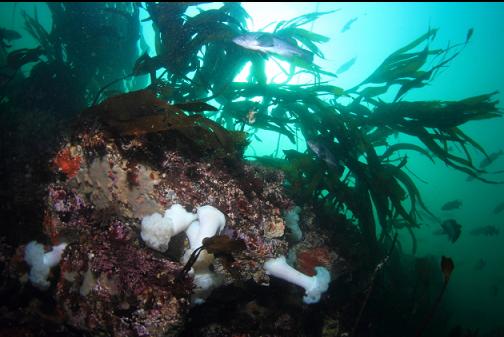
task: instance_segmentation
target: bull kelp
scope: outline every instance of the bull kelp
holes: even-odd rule
[[[502,154],[486,148],[471,128],[479,122],[502,118],[497,88],[457,98],[419,96],[464,55],[478,37],[474,28],[466,26],[456,41],[441,41],[444,28],[427,25],[423,32],[389,53],[367,74],[348,87],[342,79],[359,66],[361,57],[353,56],[339,66],[328,66],[326,46],[335,36],[348,35],[367,19],[363,16],[348,15],[334,6],[284,18],[258,29],[252,27],[254,19],[240,3],[156,2],[138,3],[51,3],[30,10],[11,5],[14,15],[24,28],[0,27],[0,89],[2,156],[2,200],[5,226],[0,239],[2,274],[0,292],[6,302],[0,334],[50,335],[165,336],[414,336],[474,336],[473,326],[447,320],[450,308],[443,305],[458,274],[451,248],[470,236],[489,239],[499,234],[498,226],[480,223],[470,231],[456,213],[470,206],[457,195],[446,195],[445,206],[432,205],[418,182],[430,182],[424,173],[440,161],[455,174],[461,174],[486,186],[499,186],[504,182],[493,165]],[[438,256],[419,256],[420,234],[437,229],[449,246]],[[184,228],[169,209],[174,205],[197,218]],[[338,17],[342,24],[326,35],[317,32],[317,23]],[[302,289],[317,293],[318,304],[303,303]],[[269,155],[254,152],[258,143],[269,144]],[[18,48],[15,42],[27,36],[34,43]],[[57,260],[50,247],[66,243]],[[416,160],[427,159],[428,169],[417,169]],[[146,245],[143,232],[147,227],[154,232]],[[489,212],[499,213],[501,204],[496,200]],[[498,296],[499,282],[492,285],[492,296]],[[204,206],[218,213],[202,215]],[[32,240],[43,241],[47,246],[26,243]]]

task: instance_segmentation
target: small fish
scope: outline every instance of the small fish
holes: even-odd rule
[[[462,205],[462,201],[458,200],[454,200],[446,203],[442,206],[441,210],[446,211],[455,209],[459,209]]]
[[[494,214],[498,214],[504,210],[504,202],[502,202],[498,204],[495,208],[493,212]]]
[[[474,268],[475,270],[479,271],[483,269],[486,265],[487,264],[485,260],[481,258],[477,261],[477,262]]]
[[[504,153],[502,149],[497,152],[492,153],[490,154],[481,161],[479,168],[482,169],[483,169],[490,165],[499,157]]]
[[[20,39],[22,36],[16,31],[8,29],[2,28],[0,26],[0,40],[4,40],[11,41]]]
[[[465,43],[467,44],[470,40],[473,35],[474,31],[474,29],[472,28],[470,28],[467,33],[466,38],[466,39]]]
[[[495,236],[499,234],[499,230],[494,226],[488,225],[490,226],[487,226],[479,227],[471,231],[470,234],[476,236],[482,235],[489,236]]]
[[[452,243],[455,243],[460,236],[461,234],[461,230],[462,226],[459,224],[453,219],[449,219],[444,221],[441,223],[441,229],[435,232],[434,233],[434,234],[439,235],[447,235]]]
[[[336,75],[340,75],[340,74],[345,72],[349,70],[354,64],[356,60],[356,57],[353,57],[353,58],[349,60],[340,66],[335,73]]]
[[[236,44],[244,48],[268,54],[276,55],[291,59],[296,57],[300,58],[309,63],[313,63],[313,53],[298,46],[294,40],[289,40],[283,37],[280,37],[272,33],[260,32],[250,32],[235,37],[231,40]]]
[[[319,141],[315,140],[311,139],[313,140],[308,140],[307,143],[310,149],[316,154],[318,158],[324,161],[329,165],[335,168],[341,169],[341,165],[334,155],[329,149],[328,146]]]
[[[9,44],[7,42],[20,39],[22,36],[16,31],[3,28],[0,27],[0,45],[5,48],[10,48],[13,46]]]
[[[353,17],[355,18],[350,19],[343,27],[340,32],[343,33],[349,30],[354,22],[358,20],[358,17]]]

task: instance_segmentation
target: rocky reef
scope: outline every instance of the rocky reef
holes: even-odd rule
[[[124,94],[122,99],[109,100],[92,109],[92,118],[85,117],[71,140],[62,145],[51,162],[55,178],[47,187],[46,207],[42,224],[47,244],[68,243],[58,269],[53,269],[50,275],[52,286],[49,291],[54,300],[55,318],[71,327],[94,334],[100,333],[116,336],[167,336],[180,334],[191,310],[190,295],[194,287],[191,276],[180,274],[184,266],[182,257],[189,244],[184,232],[173,237],[167,252],[161,253],[147,247],[140,237],[141,218],[154,212],[163,212],[172,205],[179,204],[190,212],[203,205],[212,205],[226,215],[226,225],[222,233],[230,238],[243,240],[247,248],[233,255],[232,260],[216,257],[211,269],[224,280],[218,298],[238,285],[251,288],[270,284],[270,278],[264,271],[263,264],[268,259],[288,253],[289,243],[283,213],[294,206],[284,191],[284,177],[281,171],[243,162],[240,157],[232,153],[220,154],[218,149],[205,149],[186,146],[188,136],[180,133],[180,127],[166,130],[162,127],[153,132],[138,132],[134,135],[121,134],[126,125],[119,132],[107,124],[111,116],[104,117],[104,111],[117,110],[118,106],[138,93]],[[297,257],[292,263],[308,275],[313,275],[313,268],[318,265],[331,269],[339,260],[324,242],[325,235],[314,234],[315,226],[310,227],[304,226],[306,240],[296,245]],[[17,257],[10,262],[19,267],[18,275],[28,272],[19,247]],[[142,102],[130,107],[130,117],[137,114]],[[254,303],[246,300],[242,309],[246,311]],[[197,134],[192,134],[190,141],[198,143]],[[202,137],[208,137],[212,130],[200,133]],[[152,110],[142,116],[152,118]],[[234,328],[227,326],[225,330],[229,332]],[[181,114],[178,118],[191,118]]]

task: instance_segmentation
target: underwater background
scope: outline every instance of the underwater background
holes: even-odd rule
[[[394,52],[435,28],[440,30],[419,42],[416,53],[426,46],[431,50],[446,50],[442,57],[426,60],[423,70],[435,66],[455,53],[460,53],[448,63],[425,85],[408,91],[399,101],[454,101],[495,92],[486,102],[502,101],[504,89],[504,47],[501,40],[504,35],[504,3],[247,3],[241,5],[249,16],[247,30],[254,33],[271,23],[294,18],[309,13],[324,13],[300,27],[330,39],[316,44],[324,58],[315,55],[314,62],[319,68],[297,64],[307,72],[291,77],[288,84],[313,84],[313,74],[322,69],[319,79],[321,85],[327,84],[347,90],[357,88]],[[496,159],[484,169],[489,173],[482,175],[490,183],[469,177],[480,176],[478,169],[485,156],[476,146],[469,149],[472,161],[463,171],[450,167],[435,155],[433,161],[423,153],[408,150],[406,171],[418,189],[424,203],[435,217],[423,217],[418,228],[412,228],[416,239],[414,257],[434,257],[436,262],[443,256],[451,257],[455,266],[442,301],[442,309],[435,312],[447,324],[440,336],[448,336],[449,327],[462,326],[465,331],[478,330],[479,336],[504,336],[503,318],[504,304],[504,211],[494,211],[504,200],[504,174],[491,173],[504,170],[504,156],[497,155],[504,149],[504,120],[501,115],[503,103],[498,103],[495,110],[485,111],[497,118],[473,117],[460,124],[460,130],[479,144],[487,154],[497,153]],[[261,156],[285,157],[283,150],[294,150],[309,154],[320,165],[331,168],[307,146],[304,137],[296,131],[296,141],[292,142],[287,135],[293,128],[288,128],[278,132],[269,124],[263,128],[250,123],[241,129],[254,134],[244,152],[244,158],[252,160]],[[52,13],[44,3],[1,3],[0,8],[0,27],[19,32],[22,37],[3,41],[9,44],[9,52],[23,48],[36,48],[41,43],[27,32],[23,10],[29,17],[36,17],[41,26],[50,33],[52,24]],[[156,57],[156,34],[146,8],[139,8],[141,40],[122,50],[108,41],[95,47],[110,49],[106,52],[97,51],[108,62],[124,62],[126,69],[133,69],[136,60],[147,50],[150,57]],[[15,223],[16,216],[11,216],[1,223],[8,243],[15,246],[41,237],[36,230],[5,229],[7,225]],[[65,110],[52,119],[26,117],[23,123],[39,123],[28,127],[24,137],[36,137],[40,128],[42,140],[47,139],[43,134],[52,130],[51,124],[70,117]],[[264,62],[266,83],[280,83],[288,78],[278,64],[289,70],[290,60],[274,60],[274,53]],[[102,73],[99,84],[87,87],[84,102],[65,102],[86,108],[97,97],[102,103],[107,97],[96,96],[96,89],[126,74]],[[124,87],[115,86],[108,97],[125,92],[143,89],[150,84],[149,69],[129,81]],[[20,131],[3,124],[2,129],[2,171],[12,170],[3,157],[16,152],[6,140],[17,138],[11,134]],[[451,242],[446,235],[439,235],[440,223],[451,218],[462,226],[460,237]],[[388,137],[389,144],[406,143],[426,147],[417,137],[393,130]],[[409,256],[413,248],[411,235],[406,229],[397,227],[400,250]],[[219,9],[223,3],[191,5],[185,14],[193,17],[204,10]],[[20,95],[17,91],[12,101],[3,101],[11,93],[2,89],[2,121],[6,115],[7,107],[15,110]],[[399,85],[394,85],[387,91],[372,97],[374,101],[394,102]],[[116,34],[113,21],[105,24],[96,22],[97,34]],[[464,149],[456,142],[451,142],[444,150],[466,159]],[[249,62],[234,78],[235,82],[248,82],[251,66]],[[68,79],[64,79],[57,91],[55,100],[65,100]],[[502,233],[477,235],[476,229],[492,225]],[[208,114],[227,128],[234,125],[236,130],[240,129],[229,117],[220,119]],[[18,187],[2,182],[2,200]],[[21,64],[17,70],[28,77],[34,63]],[[456,200],[462,201],[459,207],[442,211],[443,204]],[[390,336],[413,336],[415,331],[392,332],[395,327],[390,327]],[[405,271],[413,273],[412,260],[401,259]],[[137,52],[127,60],[120,59],[125,52],[137,48]],[[11,83],[2,70],[2,85],[5,89]],[[343,95],[335,97],[343,104],[349,104],[352,100]],[[224,106],[224,101],[209,100],[209,105]],[[41,62],[49,62],[52,58],[41,54]],[[260,102],[259,95],[244,98]],[[451,336],[476,336],[460,332]],[[442,282],[443,277],[440,271],[435,282]],[[382,232],[377,219],[377,237]],[[386,148],[380,145],[375,148],[381,153]],[[155,71],[158,76],[166,70],[162,68]],[[27,165],[15,169],[30,171]],[[355,89],[353,98],[363,94]],[[202,91],[190,98],[202,97]],[[274,24],[264,30],[272,32]],[[2,212],[16,213],[4,208]],[[79,111],[67,112],[76,116]],[[30,165],[30,157],[23,164]],[[56,137],[58,143],[64,137]],[[411,275],[407,282],[416,278]],[[30,226],[41,226],[35,222]],[[376,209],[373,214],[378,219]],[[431,331],[431,336],[439,336]]]

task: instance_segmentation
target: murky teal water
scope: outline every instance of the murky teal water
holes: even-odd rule
[[[504,43],[504,3],[390,3],[386,4],[364,3],[297,3],[293,4],[273,3],[244,3],[245,8],[253,18],[252,31],[260,29],[271,22],[291,18],[307,12],[340,10],[321,18],[308,27],[316,32],[331,37],[330,42],[320,45],[326,59],[316,59],[317,64],[330,71],[335,71],[347,61],[356,58],[354,65],[330,83],[343,88],[350,88],[364,80],[389,54],[427,31],[430,26],[440,28],[432,44],[433,48],[464,41],[468,28],[474,28],[474,36],[465,49],[429,86],[410,92],[404,99],[411,100],[456,100],[498,90],[497,98],[504,99]],[[444,301],[450,309],[452,324],[463,323],[464,327],[485,329],[501,324],[504,310],[504,212],[493,214],[495,206],[504,201],[504,185],[491,185],[476,181],[466,181],[466,175],[447,167],[438,159],[435,164],[413,153],[409,154],[408,169],[419,178],[414,178],[428,207],[441,219],[455,218],[463,227],[460,239],[454,245],[444,236],[433,235],[439,225],[426,221],[425,226],[415,231],[418,242],[418,255],[451,256],[456,264]],[[490,153],[504,149],[504,118],[465,124],[462,129],[475,139]],[[49,12],[44,4],[22,3],[1,5],[0,18],[1,25],[23,32],[23,26],[20,11],[25,10],[31,15],[36,8],[41,23],[49,30],[51,23]],[[261,130],[258,134],[262,142],[255,140],[247,151],[248,155],[269,155],[276,150],[270,144],[276,144],[278,136]],[[468,234],[473,228],[492,224],[503,232],[496,236],[473,236]],[[23,39],[11,42],[15,48],[35,47],[35,41],[24,33]],[[440,211],[445,202],[459,198],[464,203],[460,209],[451,211]],[[293,145],[281,135],[279,150],[294,148],[302,151],[306,148],[304,144]],[[143,26],[144,35],[152,50],[152,28],[147,21]],[[404,250],[410,251],[410,237],[405,231],[399,236]],[[494,171],[504,170],[504,157],[500,157],[488,169]],[[270,79],[280,73],[277,65],[270,61],[267,67]],[[481,259],[487,264],[478,271],[476,265]],[[478,163],[484,158],[479,154],[474,154],[474,162]],[[495,179],[504,181],[504,175],[495,175]],[[411,140],[400,135],[399,140]],[[342,32],[347,23],[350,28]]]

